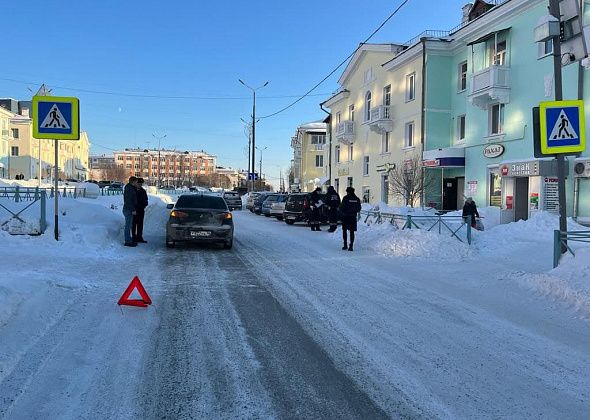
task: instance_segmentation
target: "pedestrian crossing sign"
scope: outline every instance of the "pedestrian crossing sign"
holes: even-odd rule
[[[568,101],[555,101],[541,102],[539,107],[540,119],[541,154],[545,155],[568,154],[578,154],[586,149],[584,105],[582,100],[570,100]]]
[[[32,103],[33,137],[38,139],[71,140],[76,140],[80,138],[79,127],[79,98],[71,97],[34,96]]]

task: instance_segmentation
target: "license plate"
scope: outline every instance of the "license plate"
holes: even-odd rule
[[[297,218],[294,216],[287,216],[287,219],[291,220]]]
[[[211,232],[209,231],[191,231],[191,236],[194,237],[209,237],[211,236]]]

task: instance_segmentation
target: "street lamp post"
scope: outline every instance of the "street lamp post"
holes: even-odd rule
[[[259,185],[261,189],[262,187],[262,165],[263,151],[267,149],[268,147],[265,146],[264,148],[260,148],[256,147],[260,152],[260,157],[259,176]]]
[[[252,152],[251,163],[252,171],[254,174],[255,162],[255,135],[256,113],[255,115],[256,107],[256,91],[268,85],[268,81],[262,85],[256,88],[253,88],[246,84],[243,80],[239,79],[240,83],[251,90],[253,94],[252,118],[252,132],[251,136],[252,142],[252,148],[251,146]],[[252,191],[254,188],[254,176],[252,176]]]
[[[158,166],[157,164],[158,172],[158,191],[160,190],[161,186],[161,140],[167,137],[166,133],[162,136],[157,136],[153,132],[152,136],[158,140]]]

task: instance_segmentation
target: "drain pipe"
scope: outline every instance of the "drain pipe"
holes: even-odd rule
[[[425,112],[426,78],[426,38],[422,37],[420,41],[422,45],[422,77],[421,84],[422,88],[421,95],[421,143],[420,160],[422,163],[423,156],[425,137]],[[422,208],[424,208],[425,193],[424,189],[425,175],[425,169],[421,164],[421,178],[422,186],[420,194],[420,203]],[[441,209],[442,207],[442,196],[441,198]]]
[[[328,172],[329,182],[331,186],[332,184],[332,131],[331,127],[332,117],[332,113],[323,108],[323,103],[320,103],[320,109],[329,115],[329,119],[330,121],[328,125],[327,123],[328,142],[329,146],[328,161]]]

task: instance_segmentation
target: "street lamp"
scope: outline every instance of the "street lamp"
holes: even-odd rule
[[[246,84],[243,80],[239,79],[240,83],[251,90],[253,94],[252,120],[252,136],[251,134],[252,142],[252,153],[251,162],[252,170],[254,173],[255,163],[255,131],[256,117],[255,113],[256,105],[256,91],[268,85],[268,81],[262,85],[256,88],[253,88]],[[252,179],[252,191],[254,188],[254,179]],[[254,176],[251,177],[254,178]]]
[[[262,187],[262,159],[263,153],[261,153],[269,147],[264,146],[266,147],[262,148],[256,147],[260,152],[260,156],[259,177],[259,183],[261,189]]]
[[[160,190],[161,186],[161,140],[167,137],[166,133],[162,136],[157,136],[153,132],[152,136],[156,139],[158,140],[158,166],[157,164],[158,172],[158,191]]]

